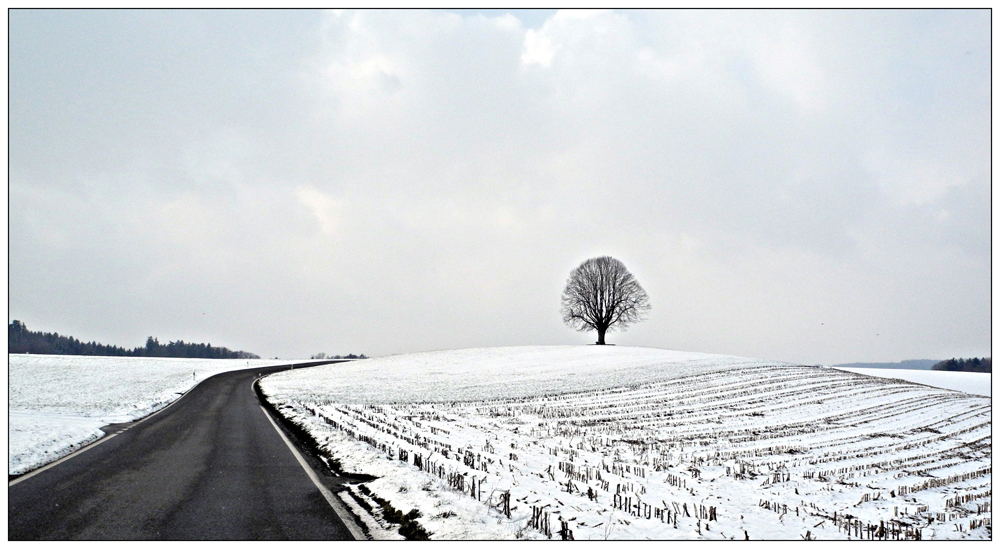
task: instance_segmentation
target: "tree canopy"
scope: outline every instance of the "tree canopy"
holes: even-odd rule
[[[562,315],[565,323],[580,331],[597,331],[598,336],[597,345],[604,345],[606,332],[613,329],[625,330],[629,325],[643,320],[650,308],[648,296],[633,275],[627,270],[622,262],[609,256],[588,259],[572,271],[562,295]]]

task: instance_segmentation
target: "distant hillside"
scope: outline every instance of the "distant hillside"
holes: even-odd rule
[[[939,363],[941,360],[925,359],[916,359],[912,360],[906,360],[894,363],[860,363],[840,364],[830,365],[834,368],[867,368],[890,369],[930,370],[934,365]]]
[[[14,319],[8,326],[8,352],[12,354],[39,354],[105,356],[169,357],[184,358],[237,359],[259,359],[258,355],[242,351],[232,351],[224,347],[214,347],[210,344],[196,343],[187,343],[180,340],[161,345],[154,336],[147,339],[146,346],[129,349],[112,345],[106,345],[93,342],[85,343],[75,338],[55,333],[33,332],[27,329],[26,324]]]

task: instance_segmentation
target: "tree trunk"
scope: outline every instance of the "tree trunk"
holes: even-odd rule
[[[605,345],[605,338],[606,328],[597,328],[598,336],[598,340],[596,344],[599,345]]]

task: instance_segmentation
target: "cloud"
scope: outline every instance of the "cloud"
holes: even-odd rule
[[[957,351],[988,353],[990,140],[989,17],[984,11],[560,11],[552,13],[349,10],[333,12],[116,12],[13,12],[11,25],[10,116],[10,314],[30,325],[131,346],[147,337],[197,339],[274,356],[356,352],[376,354],[463,346],[587,342],[559,322],[558,297],[569,271],[588,257],[609,254],[623,260],[647,289],[654,307],[648,321],[620,335],[618,342],[817,363],[942,357]],[[218,313],[212,324],[191,324],[189,312],[205,303]]]
[[[524,50],[521,59],[525,65],[536,64],[545,67],[550,66],[552,59],[555,54],[551,39],[538,33],[532,29],[528,29],[525,35]]]
[[[327,236],[331,236],[336,234],[340,221],[340,213],[342,209],[342,204],[335,199],[311,187],[298,187],[295,192],[297,199],[315,216],[319,223],[321,233]]]

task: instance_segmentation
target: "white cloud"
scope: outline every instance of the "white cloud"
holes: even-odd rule
[[[819,65],[816,53],[821,46],[804,36],[800,29],[786,27],[779,30],[772,36],[763,35],[755,37],[759,44],[754,56],[754,61],[764,82],[772,89],[793,99],[796,105],[805,109],[818,109],[826,106],[825,97],[829,84],[823,70]]]
[[[128,319],[156,310],[182,331],[187,305],[154,297],[184,293],[250,319],[218,328],[244,340],[218,342],[272,356],[323,352],[374,354],[459,346],[586,341],[560,324],[557,298],[570,270],[591,255],[613,254],[635,272],[655,303],[649,321],[624,333],[619,342],[815,362],[936,357],[945,351],[945,334],[970,348],[987,345],[989,258],[989,20],[980,12],[750,11],[561,11],[529,30],[512,16],[467,16],[437,11],[346,11],[335,13],[206,13],[203,27],[149,20],[112,28],[135,29],[141,59],[165,66],[196,59],[211,70],[171,73],[174,78],[138,71],[112,50],[76,58],[77,49],[114,34],[83,21],[57,31],[21,26],[15,13],[11,34],[10,314],[91,322],[94,302],[119,303]],[[899,337],[872,342],[858,329],[880,323]],[[104,264],[142,283],[111,285]],[[262,18],[250,40],[235,32],[248,24],[239,17]],[[820,317],[836,319],[837,331],[815,332]],[[180,54],[167,47],[180,33],[191,46]],[[271,25],[273,17],[304,17],[298,24]],[[68,40],[84,30],[93,42]],[[941,317],[955,319],[955,328],[941,328]],[[69,75],[52,67],[78,67]]]
[[[536,64],[545,67],[549,67],[555,53],[553,47],[551,39],[547,36],[541,34],[532,29],[528,29],[525,35],[524,46],[524,51],[521,57],[522,62],[526,65]]]
[[[607,9],[561,9],[554,14],[552,19],[556,20],[567,19],[588,19],[605,14],[613,13],[612,11]]]
[[[327,236],[333,236],[337,234],[340,227],[343,208],[342,202],[312,187],[302,186],[295,189],[295,195],[299,202],[313,214],[319,223],[321,233]]]

